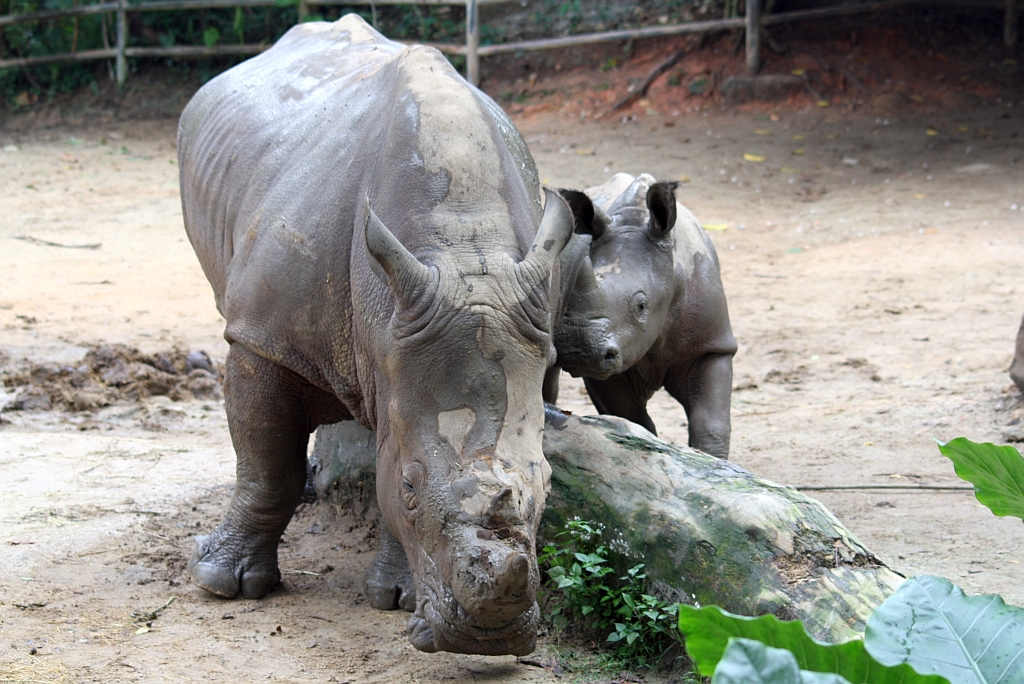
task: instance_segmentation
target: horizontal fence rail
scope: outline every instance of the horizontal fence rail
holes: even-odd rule
[[[957,6],[974,9],[1004,9],[1004,41],[1009,48],[1017,43],[1018,0],[879,0],[771,14],[761,14],[762,0],[746,0],[747,16],[588,33],[480,46],[480,6],[505,3],[513,0],[403,0],[300,0],[297,8],[300,22],[310,15],[310,7],[323,6],[443,5],[466,7],[466,41],[465,45],[447,44],[428,44],[447,54],[466,56],[466,77],[473,84],[479,84],[479,59],[484,56],[573,47],[608,42],[663,36],[742,29],[746,31],[746,61],[753,71],[760,66],[760,28],[774,25],[926,6]],[[0,15],[0,33],[4,26],[29,22],[52,21],[89,15],[114,13],[116,40],[113,47],[58,54],[0,59],[0,68],[18,68],[63,62],[71,63],[107,59],[115,60],[115,76],[119,86],[123,86],[127,77],[127,58],[164,57],[183,59],[257,54],[269,48],[270,44],[229,44],[209,46],[188,45],[176,46],[128,46],[128,13],[277,6],[275,0],[155,0],[132,4],[125,0],[113,2],[103,2],[56,11]]]

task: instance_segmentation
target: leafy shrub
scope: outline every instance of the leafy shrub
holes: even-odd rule
[[[686,636],[686,648],[701,674],[712,675],[725,662],[728,645],[738,639],[753,639],[770,647],[786,649],[794,655],[799,671],[836,674],[851,682],[918,684],[1022,684],[1024,674],[1024,609],[1006,605],[999,596],[966,596],[961,589],[941,578],[924,575],[909,579],[871,615],[863,639],[832,645],[812,639],[798,621],[781,622],[771,615],[754,618],[732,615],[714,606],[700,608],[680,606],[679,628]],[[788,682],[787,668],[779,666],[763,677],[765,684]],[[737,668],[752,659],[748,648],[733,652]],[[767,655],[761,664],[771,664]]]
[[[888,667],[870,656],[864,641],[854,640],[839,644],[829,644],[813,639],[799,621],[780,621],[773,615],[764,615],[756,618],[734,615],[714,606],[699,608],[683,605],[679,609],[679,629],[686,635],[686,649],[701,674],[709,676],[714,674],[730,642],[735,638],[753,639],[773,648],[783,648],[792,652],[801,671],[838,674],[851,681],[878,684],[904,684],[917,683],[940,684],[944,681],[941,677],[915,678],[916,674],[909,666]]]
[[[684,605],[679,607],[679,628],[686,636],[686,649],[702,674],[713,675],[712,684],[839,684],[854,682],[887,683],[1024,684],[1024,609],[1006,605],[1002,598],[994,595],[968,596],[958,587],[941,578],[925,575],[908,579],[868,620],[864,639],[831,645],[811,639],[798,621],[781,622],[771,615],[754,618],[732,615],[714,606],[699,609]],[[1016,449],[958,438],[939,446],[941,453],[953,461],[957,475],[975,485],[975,497],[997,515],[1024,518],[1024,459]]]
[[[607,644],[612,655],[622,666],[643,668],[656,666],[682,642],[675,624],[677,607],[647,592],[644,564],[633,565],[621,575],[611,566],[609,548],[600,542],[605,528],[600,524],[575,519],[568,521],[566,530],[558,534],[554,542],[544,547],[538,559],[540,566],[547,569],[549,617],[555,629],[560,631],[573,624],[596,634]]]

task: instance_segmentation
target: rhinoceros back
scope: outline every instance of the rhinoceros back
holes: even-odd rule
[[[200,90],[185,109],[179,125],[178,144],[183,210],[186,230],[215,293],[219,310],[227,316],[224,299],[231,262],[247,231],[256,230],[279,219],[287,221],[289,209],[308,208],[310,194],[329,192],[330,178],[324,177],[324,165],[358,147],[359,141],[326,134],[333,128],[356,128],[367,113],[369,98],[358,96],[358,86],[405,47],[381,36],[351,15],[333,24],[311,23],[292,28],[272,49],[218,76]]]
[[[496,105],[464,81],[435,49],[400,45],[382,37],[356,15],[332,23],[310,23],[293,28],[272,49],[220,75],[200,90],[181,116],[178,147],[185,226],[227,323],[226,337],[336,393],[351,408],[360,401],[353,338],[353,316],[387,316],[387,288],[372,277],[366,280],[365,248],[353,249],[353,235],[361,236],[367,196],[377,213],[414,254],[430,253],[433,241],[450,242],[452,226],[427,225],[450,203],[469,216],[478,198],[493,205],[496,196],[505,216],[539,216],[540,206],[535,166],[518,133]],[[505,220],[491,233],[512,241],[507,249],[520,252],[530,244],[535,223],[509,229]],[[461,151],[472,142],[474,154]]]

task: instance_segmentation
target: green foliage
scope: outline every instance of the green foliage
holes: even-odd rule
[[[29,57],[103,47],[102,39],[104,15],[84,15],[75,20],[24,23],[4,26],[0,40],[0,57]],[[6,104],[13,105],[20,94],[20,102],[33,101],[39,97],[50,97],[94,82],[93,69],[82,65],[49,64],[27,69],[0,69],[0,96]],[[6,3],[0,2],[0,7],[6,7],[6,13],[16,14],[69,9],[73,6],[72,0],[10,0]],[[109,35],[113,37],[113,24],[107,17]]]
[[[790,651],[770,647],[759,641],[739,638],[730,638],[721,660],[715,670],[711,684],[850,684],[848,680],[836,674],[812,672],[800,669],[796,659]]]
[[[538,559],[540,566],[547,569],[549,594],[560,594],[560,601],[551,596],[548,616],[556,630],[561,631],[571,624],[578,624],[598,634],[606,642],[615,658],[626,667],[651,667],[657,665],[679,640],[679,633],[675,628],[676,606],[647,593],[643,564],[633,565],[620,576],[610,564],[608,547],[600,542],[604,529],[602,525],[574,519],[567,522],[566,530],[560,533],[554,542],[544,547]]]
[[[798,622],[781,622],[772,616],[752,618],[731,615],[714,606],[700,609],[680,605],[679,628],[686,635],[687,649],[702,674],[714,673],[713,684],[753,683],[788,684],[811,681],[803,670],[841,675],[851,682],[948,682],[955,684],[1024,684],[1024,609],[1006,605],[1000,596],[966,596],[960,588],[941,578],[924,575],[908,580],[876,610],[868,621],[864,640],[832,645],[813,640]],[[977,498],[997,515],[1024,518],[1024,459],[1016,449],[956,439],[939,447],[942,453],[953,461],[958,476],[974,484]]]
[[[1006,605],[1001,597],[989,595],[966,596],[960,588],[941,578],[924,575],[909,579],[875,611],[867,623],[865,645],[871,655],[884,664],[907,663],[919,672],[934,673],[945,677],[953,684],[1024,683],[1024,609]]]
[[[203,33],[203,43],[207,48],[215,46],[218,42],[220,37],[220,33],[218,29],[214,27],[209,27]]]
[[[887,666],[873,659],[866,649],[863,641],[855,640],[839,644],[829,644],[813,639],[799,621],[780,621],[773,615],[764,615],[757,618],[733,615],[713,605],[701,608],[679,605],[679,628],[686,638],[686,649],[701,674],[708,676],[713,674],[728,645],[730,638],[754,639],[774,648],[784,648],[793,653],[800,669],[815,672],[837,674],[856,684],[941,684],[947,681],[941,677],[919,675],[907,664]]]
[[[239,44],[271,44],[298,22],[298,0],[276,0],[273,7],[232,7],[186,11],[129,13],[129,46],[151,46],[202,45],[210,47],[227,42]],[[0,36],[0,58],[42,56],[108,48],[116,44],[114,14],[96,14],[4,26]],[[109,78],[107,66],[101,62],[57,63],[21,69],[0,69],[0,105],[17,106],[87,86],[99,90],[96,80]],[[377,26],[382,33],[392,38],[444,43],[461,42],[465,36],[464,8],[440,6],[392,5],[377,8]],[[71,9],[75,0],[0,0],[0,14],[26,14],[49,10]],[[240,56],[205,60],[165,61],[181,70],[198,70],[204,81],[245,58]],[[365,6],[322,7],[321,13],[308,15],[303,21],[332,21],[349,12],[356,12],[371,22],[374,14]],[[463,68],[465,58],[455,55],[451,61],[456,68]],[[131,0],[133,6],[144,5],[146,0]],[[137,60],[129,60],[132,71],[137,70]]]
[[[975,485],[975,494],[979,502],[988,507],[996,516],[1011,516],[1024,519],[1024,458],[1015,448],[987,443],[978,444],[961,437],[939,446],[941,453],[952,460],[957,476]]]
[[[694,95],[702,95],[707,91],[709,84],[708,77],[701,76],[691,82],[688,86],[688,91]]]

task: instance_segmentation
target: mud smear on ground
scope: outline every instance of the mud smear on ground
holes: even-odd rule
[[[136,402],[150,397],[165,396],[174,401],[190,399],[221,399],[221,371],[204,351],[187,352],[177,349],[151,355],[123,345],[104,345],[90,349],[80,363],[73,365],[45,363],[12,369],[0,359],[0,381],[7,394],[13,393],[6,406],[0,405],[0,410],[17,411],[38,411],[61,410],[81,412],[117,404]]]

